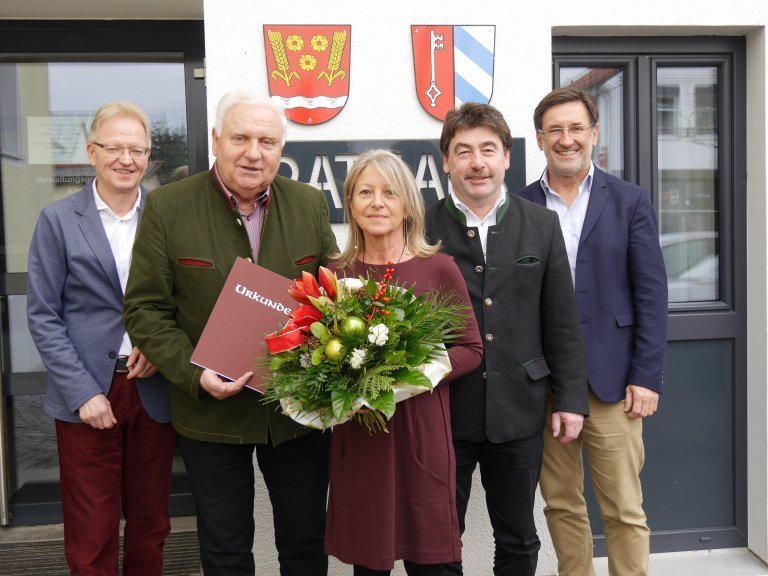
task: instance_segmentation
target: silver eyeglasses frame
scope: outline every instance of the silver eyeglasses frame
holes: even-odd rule
[[[125,147],[121,147],[94,142],[91,143],[101,148],[107,156],[114,158],[118,158],[122,156],[125,150],[127,150],[132,158],[136,160],[142,159],[147,156],[151,148]]]
[[[566,134],[566,133],[575,138],[582,136],[587,133],[595,127],[596,123],[592,121],[589,125],[585,126],[579,124],[564,128],[562,127],[557,127],[549,129],[545,131],[537,128],[536,131],[543,136],[550,138],[559,138]]]

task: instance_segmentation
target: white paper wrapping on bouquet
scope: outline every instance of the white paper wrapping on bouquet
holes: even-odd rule
[[[302,410],[300,405],[291,397],[287,397],[280,400],[283,413],[304,426],[317,429],[326,429],[345,422],[351,418],[360,410],[364,408],[372,408],[361,396],[354,400],[349,411],[340,419],[333,418],[326,423],[317,411],[308,411]],[[431,381],[433,389],[451,372],[451,366],[447,351],[443,346],[434,359],[428,363],[421,365],[420,370]],[[396,403],[431,390],[427,387],[401,383],[393,386]]]

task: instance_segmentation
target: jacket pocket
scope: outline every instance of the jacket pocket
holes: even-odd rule
[[[540,260],[537,256],[528,255],[526,256],[522,256],[514,260],[514,265],[519,266],[535,266],[540,264]]]
[[[625,313],[616,314],[615,318],[616,322],[619,327],[625,327],[634,325],[634,316],[633,312],[627,312]]]
[[[550,375],[550,370],[544,358],[536,358],[525,363],[523,367],[527,374],[532,380],[536,381]]]
[[[214,262],[208,259],[193,257],[177,257],[176,261],[179,266],[193,268],[214,268]]]
[[[315,261],[317,255],[313,254],[309,254],[301,257],[293,261],[294,267],[298,267],[305,266]]]

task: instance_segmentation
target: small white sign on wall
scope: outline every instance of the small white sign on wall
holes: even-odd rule
[[[65,116],[31,116],[27,118],[28,163],[54,165],[85,164],[89,163],[86,151],[87,137],[92,118],[88,115],[67,115]]]

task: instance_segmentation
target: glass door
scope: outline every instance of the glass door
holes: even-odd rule
[[[656,118],[656,144],[657,154],[656,187],[659,192],[659,218],[660,240],[667,270],[670,302],[714,302],[720,300],[719,249],[719,153],[718,130],[720,123],[718,100],[718,68],[714,66],[666,66],[659,63],[656,68],[657,113]]]
[[[152,152],[142,185],[149,189],[207,167],[200,145],[190,145],[192,135],[205,134],[205,126],[197,124],[190,130],[190,116],[205,110],[204,91],[194,89],[192,57],[202,51],[202,28],[197,22],[184,31],[185,41],[179,42],[179,29],[172,24],[164,52],[146,53],[130,52],[137,41],[143,45],[142,34],[115,24],[105,31],[84,25],[78,36],[91,48],[123,41],[123,51],[77,52],[34,52],[40,38],[50,39],[51,32],[10,25],[10,30],[0,30],[0,241],[0,313],[2,317],[2,359],[4,408],[0,414],[0,432],[5,450],[0,452],[0,479],[4,478],[4,502],[0,502],[0,524],[36,524],[60,521],[58,486],[58,461],[53,421],[41,411],[45,388],[45,369],[28,332],[26,316],[26,280],[28,248],[40,209],[50,203],[79,191],[94,175],[86,154],[87,136],[94,113],[105,101],[126,100],[141,106],[151,121]],[[191,501],[185,495],[183,464],[178,456],[174,463],[176,497],[172,499],[179,513],[191,513]],[[19,40],[10,53],[9,35]],[[59,31],[60,39],[75,31],[68,29]],[[193,41],[201,44],[199,49],[188,48]],[[18,47],[27,45],[29,52],[19,52]],[[204,136],[200,143],[204,153],[206,141]],[[58,42],[72,50],[71,43]],[[177,51],[167,50],[175,43]]]
[[[600,111],[600,140],[594,150],[593,162],[605,171],[648,188],[657,211],[661,246],[667,270],[669,293],[669,336],[660,411],[644,423],[646,462],[643,473],[644,505],[652,533],[652,552],[745,546],[746,542],[746,322],[745,203],[743,182],[747,179],[744,158],[745,59],[743,38],[554,38],[554,85],[573,86],[589,91],[597,99]],[[603,525],[593,495],[586,489],[597,553],[604,554]]]

